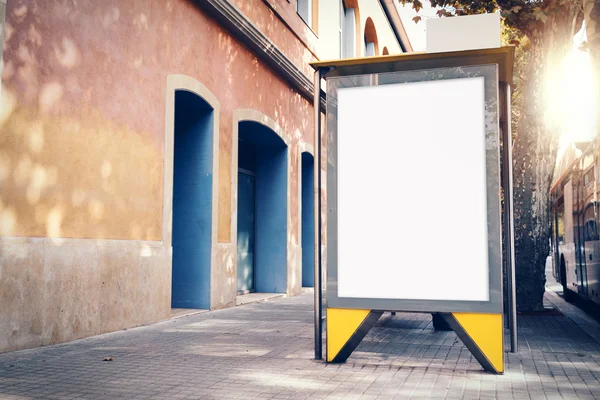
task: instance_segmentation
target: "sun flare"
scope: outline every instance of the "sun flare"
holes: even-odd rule
[[[595,133],[595,113],[592,68],[588,51],[580,51],[574,47],[561,63],[549,69],[546,81],[546,114],[547,122],[556,125],[560,132],[559,147],[559,158],[567,146],[572,142],[591,140]]]

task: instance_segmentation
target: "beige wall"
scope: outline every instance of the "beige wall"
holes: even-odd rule
[[[335,59],[339,59],[340,50],[339,39],[340,5],[338,0],[328,1],[321,0],[319,4],[319,16],[318,20],[319,24],[319,29],[318,54],[322,60]]]
[[[345,0],[348,7],[352,6],[359,11],[357,14],[360,21],[360,31],[357,30],[357,44],[362,51],[356,57],[362,57],[364,53],[364,31],[366,22],[369,17],[373,20],[376,29],[379,45],[380,55],[386,45],[390,54],[397,54],[402,52],[391,26],[378,0]],[[338,0],[322,0],[319,4],[319,37],[317,46],[318,50],[318,54],[322,60],[333,59],[338,59],[340,54],[339,35],[339,15],[340,13]]]
[[[397,54],[402,52],[388,20],[378,0],[358,0],[360,12],[361,30],[360,38],[362,48],[361,57],[364,53],[364,31],[367,19],[370,17],[373,21],[376,29],[380,55],[386,45],[391,55],[392,54]]]
[[[0,346],[0,352],[58,343],[170,318],[170,302],[171,256],[170,251],[157,242],[106,240],[10,238],[0,237]]]

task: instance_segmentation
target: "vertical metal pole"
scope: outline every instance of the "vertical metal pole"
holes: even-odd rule
[[[315,144],[314,149],[315,153],[314,157],[315,193],[315,214],[316,223],[315,236],[314,285],[314,332],[315,340],[314,344],[315,360],[322,360],[322,318],[321,314],[322,306],[322,293],[321,270],[322,272],[321,245],[322,238],[321,229],[321,212],[322,208],[321,201],[321,111],[320,103],[321,79],[322,74],[320,69],[316,69],[314,77],[314,109],[315,127],[314,138]]]
[[[509,241],[511,257],[510,258],[511,302],[512,306],[511,310],[511,323],[512,327],[511,338],[511,352],[515,354],[518,350],[517,331],[517,318],[516,295],[515,259],[514,242],[514,217],[513,194],[513,170],[512,147],[511,109],[511,89],[510,85],[506,85],[507,99],[507,107],[508,123],[507,127],[508,137],[508,163],[509,183],[508,187],[509,193],[509,202],[510,212],[509,217],[510,221],[509,228]]]
[[[504,115],[506,123],[503,132],[503,176],[504,200],[505,251],[506,263],[508,299],[508,323],[510,332],[511,352],[516,354],[518,346],[517,339],[516,285],[515,278],[514,237],[513,198],[512,153],[511,111],[511,90],[510,85],[504,83],[499,87],[503,92],[500,97],[506,102],[502,107],[504,110]]]
[[[507,293],[507,301],[508,309],[503,311],[506,318],[505,325],[512,334],[512,319],[510,318],[512,307],[512,302],[510,294],[512,289],[510,261],[511,255],[509,246],[510,224],[509,218],[510,210],[508,198],[508,186],[509,182],[508,173],[508,147],[507,142],[511,139],[507,139],[509,130],[508,126],[510,117],[507,108],[507,98],[506,83],[500,82],[499,87],[500,113],[503,124],[503,128],[501,133],[503,146],[502,149],[502,187],[504,196],[503,209],[503,221],[504,233],[503,240],[504,272],[506,275],[506,286],[502,294]]]

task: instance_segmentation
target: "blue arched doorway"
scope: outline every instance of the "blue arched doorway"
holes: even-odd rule
[[[314,160],[312,155],[306,151],[301,154],[301,229],[302,259],[302,287],[314,287],[314,247],[315,243],[314,220]]]
[[[176,90],[175,97],[173,195],[172,237],[173,255],[172,280],[172,308],[210,309],[211,251],[213,156],[213,135],[214,109],[199,96],[189,91]]]
[[[274,131],[262,124],[251,121],[240,121],[238,127],[238,187],[237,210],[237,294],[244,294],[253,292],[276,293],[285,293],[287,286],[287,223],[288,149],[286,144]]]

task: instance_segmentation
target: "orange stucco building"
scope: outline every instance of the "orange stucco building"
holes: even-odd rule
[[[0,107],[0,352],[51,344],[169,319],[173,308],[212,309],[235,306],[237,297],[253,291],[294,295],[310,283],[310,270],[314,256],[312,156],[314,147],[313,76],[308,63],[320,59],[405,52],[411,49],[392,0],[154,0],[142,1],[0,0],[0,23],[4,16]]]

